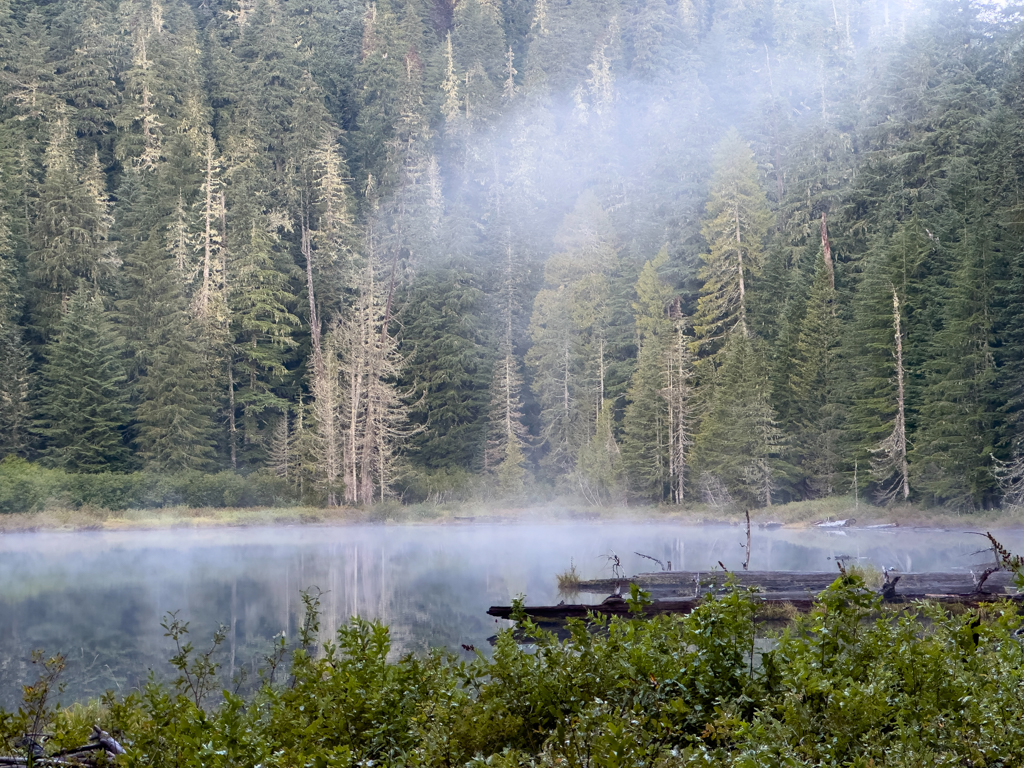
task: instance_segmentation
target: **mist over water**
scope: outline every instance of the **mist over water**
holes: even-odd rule
[[[230,676],[267,654],[273,637],[283,632],[293,641],[303,615],[300,590],[320,588],[324,640],[353,613],[390,624],[395,654],[443,646],[462,653],[462,643],[487,650],[487,638],[505,625],[486,615],[487,608],[525,593],[528,604],[553,604],[560,600],[555,577],[573,562],[584,579],[612,576],[606,555],[617,553],[628,575],[658,568],[636,552],[672,562],[674,570],[709,570],[720,561],[732,570],[742,567],[744,530],[735,526],[690,526],[653,522],[575,522],[571,523],[257,528],[202,530],[13,534],[0,539],[0,707],[16,706],[22,685],[37,675],[29,660],[33,648],[69,656],[65,701],[87,698],[112,688],[124,692],[143,683],[150,669],[159,677],[169,676],[172,648],[159,623],[169,610],[190,623],[194,645],[203,650],[219,623],[229,628],[219,660]],[[909,571],[964,570],[989,562],[983,538],[962,532],[921,530],[831,531],[812,529],[754,530],[750,569],[832,571],[836,555],[863,558],[857,562]],[[1013,551],[1024,551],[1024,531],[1003,531],[998,538]],[[580,595],[570,599],[594,603],[601,596]]]

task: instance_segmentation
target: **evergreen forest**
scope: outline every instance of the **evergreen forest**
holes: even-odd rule
[[[939,0],[0,0],[0,451],[5,467],[105,478],[229,474],[274,484],[283,493],[333,506],[399,500],[576,496],[592,503],[769,504],[839,495],[975,510],[1024,501],[1024,27],[1012,6]]]

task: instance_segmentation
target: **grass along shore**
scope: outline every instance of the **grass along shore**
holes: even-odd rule
[[[744,525],[744,509],[697,504],[690,506],[614,506],[596,507],[570,499],[542,502],[477,502],[401,504],[386,503],[364,508],[295,506],[285,507],[173,507],[115,510],[84,506],[77,508],[54,506],[37,512],[0,514],[0,534],[43,530],[126,530],[316,524],[320,525],[383,524],[442,524],[637,521],[677,522],[684,525],[717,524]],[[835,497],[827,499],[783,504],[750,510],[753,525],[772,521],[795,527],[809,526],[821,520],[856,518],[858,526],[892,522],[904,527],[955,528],[1024,528],[1024,508],[998,509],[965,514],[941,508],[924,508],[913,505],[878,507],[862,503],[856,505],[852,497]]]

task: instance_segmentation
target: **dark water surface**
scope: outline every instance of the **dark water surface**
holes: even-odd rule
[[[574,561],[583,579],[611,576],[605,555],[617,553],[627,574],[656,569],[635,552],[671,561],[675,570],[705,570],[722,561],[729,569],[741,567],[745,532],[739,527],[626,522],[579,522],[550,524],[386,525],[13,534],[0,535],[0,707],[16,705],[22,684],[36,677],[30,659],[33,648],[69,656],[65,701],[97,695],[107,689],[127,690],[144,682],[149,671],[166,677],[172,647],[159,622],[169,610],[189,622],[196,647],[205,647],[218,624],[228,625],[228,637],[219,658],[228,674],[251,668],[282,631],[292,640],[303,617],[300,590],[320,588],[325,633],[355,614],[389,623],[396,652],[419,651],[439,645],[460,651],[462,643],[483,648],[501,624],[486,615],[487,608],[524,593],[533,605],[559,601],[555,576]],[[904,571],[965,570],[989,561],[983,538],[960,531],[908,530],[754,530],[751,569],[819,571],[835,569],[832,556],[848,555],[875,566],[895,566]],[[1014,551],[1024,552],[1024,531],[1000,531],[999,538]]]

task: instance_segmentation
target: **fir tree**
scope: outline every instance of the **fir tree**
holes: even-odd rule
[[[66,116],[60,116],[53,125],[43,162],[45,173],[35,205],[36,214],[31,235],[31,250],[29,256],[29,273],[35,287],[33,312],[45,335],[58,320],[64,304],[83,279],[95,282],[113,266],[105,258],[107,234],[111,223],[104,177],[97,158],[94,154],[83,167],[76,159],[76,145]]]
[[[843,467],[845,398],[843,393],[844,371],[840,358],[842,337],[835,290],[830,267],[822,257],[809,295],[796,346],[796,355],[788,369],[789,387],[792,394],[792,410],[790,415],[796,435],[789,452],[802,467],[802,479],[811,495],[830,495],[839,490]]]
[[[410,462],[431,469],[453,465],[470,469],[479,469],[484,454],[485,420],[487,404],[486,372],[488,368],[480,329],[472,325],[484,297],[468,273],[451,270],[432,270],[417,277],[401,304],[402,341],[399,350],[406,359],[402,381],[409,391],[409,417],[421,430],[410,442]]]
[[[527,430],[523,422],[522,396],[522,381],[519,361],[515,354],[515,322],[519,307],[517,289],[522,277],[516,273],[516,262],[512,244],[507,242],[503,274],[498,299],[501,333],[498,354],[493,366],[488,413],[489,420],[487,444],[484,456],[484,470],[496,473],[499,480],[499,490],[506,495],[515,495],[523,490],[526,472],[524,449],[526,445]]]
[[[740,333],[729,334],[720,368],[715,372],[711,392],[705,394],[708,404],[694,441],[694,461],[700,473],[706,473],[724,483],[732,495],[747,502],[771,505],[776,484],[776,466],[780,450],[781,434],[769,398],[769,383],[763,356],[750,338]]]
[[[35,408],[34,430],[43,440],[42,457],[48,465],[75,472],[98,472],[123,467],[128,457],[124,434],[130,415],[120,343],[115,332],[106,319],[102,300],[98,295],[90,296],[88,289],[83,286],[69,298],[66,310],[51,339],[44,348]]]
[[[13,244],[5,220],[0,216],[0,456],[23,452],[29,444],[28,426],[29,358],[22,340],[22,333],[18,323],[21,313],[21,301],[17,291],[17,276],[13,253]]]
[[[763,247],[770,216],[765,195],[758,184],[756,171],[749,147],[735,130],[728,133],[716,149],[715,166],[702,233],[709,246],[701,272],[703,283],[693,323],[699,349],[706,354],[713,354],[721,348],[724,338],[735,329],[744,335],[748,333],[747,318],[750,277],[759,274],[763,259]]]
[[[626,395],[628,401],[622,423],[623,434],[622,451],[624,468],[629,476],[631,490],[643,497],[661,501],[665,494],[670,480],[671,425],[667,395],[670,384],[668,377],[672,367],[670,360],[675,334],[672,320],[668,314],[672,294],[670,286],[660,279],[657,271],[669,261],[667,248],[645,264],[636,285],[637,300],[633,304],[639,338],[637,364]]]

